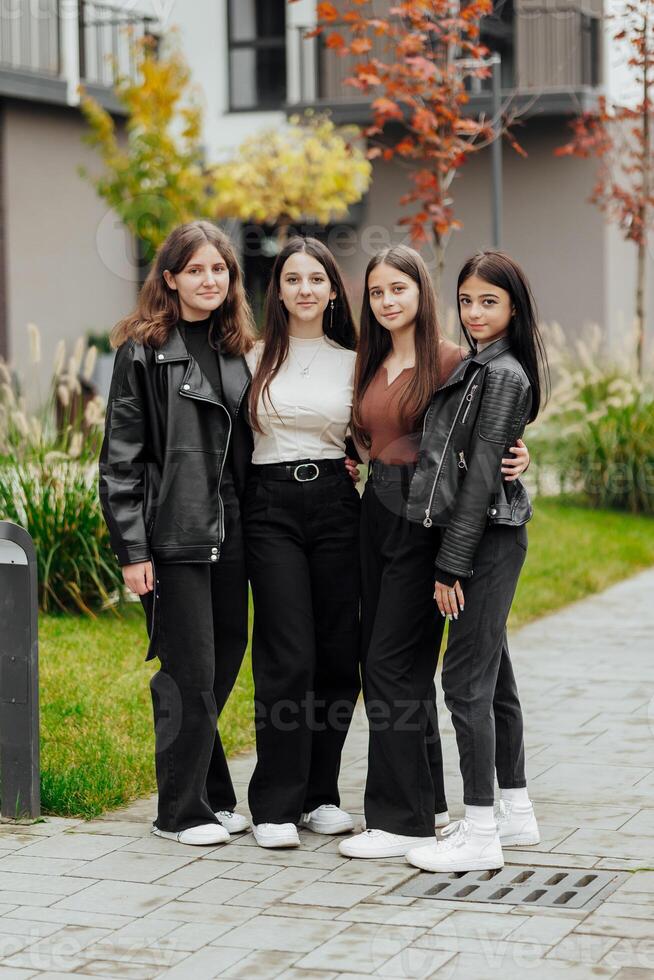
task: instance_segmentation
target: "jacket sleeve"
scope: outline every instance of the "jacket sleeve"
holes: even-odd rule
[[[531,392],[519,375],[509,370],[490,370],[487,375],[482,395],[476,432],[465,478],[458,493],[454,513],[445,531],[436,560],[436,580],[448,584],[457,579],[468,578],[473,574],[473,559],[487,523],[488,510],[501,477],[501,462],[506,449],[521,432],[523,420],[531,401]]]
[[[134,343],[129,341],[117,352],[106,416],[105,434],[100,456],[99,473],[99,493],[103,514],[109,529],[112,548],[120,566],[150,560],[150,552],[145,523],[145,496],[147,441],[147,430],[143,384],[143,365],[134,356]]]

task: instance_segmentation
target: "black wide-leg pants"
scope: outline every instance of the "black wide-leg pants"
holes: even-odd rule
[[[214,564],[156,564],[156,653],[160,660],[160,670],[150,679],[155,729],[156,771],[158,790],[158,810],[156,825],[159,829],[174,832],[217,821],[215,811],[235,809],[236,799],[217,724],[221,713],[236,681],[247,645],[248,631],[248,588],[242,530],[238,502],[226,502],[226,534],[219,560]],[[144,603],[147,613],[151,605],[151,596]]]
[[[265,468],[256,468],[245,493],[244,516],[247,561],[255,608],[252,652],[255,693],[257,764],[248,790],[253,823],[297,823],[302,814],[323,804],[340,804],[337,784],[342,750],[360,688],[359,663],[359,622],[360,588],[358,541],[360,497],[343,465],[343,471],[303,483],[266,477]]]
[[[409,836],[434,837],[434,813],[446,810],[441,751],[434,697],[434,682],[444,623],[434,600],[434,566],[442,531],[410,522],[403,516],[407,490],[413,468],[375,465],[363,495],[361,530],[362,586],[362,635],[363,689],[370,729],[368,771],[365,795],[366,827]]]
[[[443,661],[442,682],[446,705],[450,711],[457,738],[464,789],[464,802],[469,805],[492,806],[494,801],[494,774],[496,770],[500,788],[526,787],[522,713],[506,638],[506,624],[527,550],[527,527],[488,526],[475,555],[473,577],[462,581],[466,606],[458,620],[450,623],[447,647]]]

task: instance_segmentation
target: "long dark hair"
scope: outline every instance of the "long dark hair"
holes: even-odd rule
[[[266,295],[262,336],[263,342],[263,352],[251,384],[250,399],[250,422],[255,431],[262,432],[257,414],[260,398],[267,398],[271,406],[270,387],[289,353],[288,313],[280,297],[281,277],[284,265],[292,255],[302,252],[314,258],[323,266],[332,288],[336,293],[333,310],[330,303],[323,316],[323,331],[328,338],[347,350],[356,350],[357,336],[351,309],[341,274],[334,258],[328,248],[317,239],[310,237],[304,238],[297,236],[290,239],[276,257]]]
[[[404,244],[383,250],[372,258],[366,270],[364,292],[360,326],[360,343],[356,369],[353,408],[353,430],[358,440],[365,446],[370,447],[370,438],[362,426],[361,405],[366,391],[378,370],[392,349],[391,334],[377,320],[372,310],[369,293],[369,280],[373,270],[382,264],[386,264],[409,276],[418,286],[420,296],[415,325],[415,370],[411,379],[406,385],[400,398],[399,409],[404,420],[415,425],[425,412],[438,386],[440,362],[439,355],[439,328],[436,296],[427,266],[418,252]]]
[[[535,421],[542,403],[550,396],[550,373],[545,347],[538,326],[536,305],[528,279],[519,264],[504,252],[497,250],[485,250],[479,252],[466,261],[459,274],[457,284],[457,305],[461,326],[471,349],[476,345],[463,324],[459,299],[459,291],[464,281],[470,277],[475,276],[509,293],[515,311],[509,323],[508,336],[512,351],[527,375],[532,389],[532,404],[529,422]]]
[[[181,307],[178,292],[170,288],[163,277],[166,270],[175,275],[182,272],[197,250],[207,244],[214,245],[224,260],[229,272],[229,288],[224,303],[213,313],[210,334],[211,345],[217,347],[219,339],[222,350],[229,354],[238,355],[246,353],[254,342],[254,320],[246,297],[241,270],[233,245],[225,233],[208,221],[197,221],[179,226],[170,233],[159,249],[152,267],[140,293],[136,309],[116,325],[111,336],[112,346],[119,347],[130,338],[154,348],[162,347],[181,317]]]

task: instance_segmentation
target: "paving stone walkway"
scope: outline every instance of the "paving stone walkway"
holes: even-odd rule
[[[402,898],[392,890],[418,873],[401,860],[351,862],[339,856],[335,839],[302,832],[302,849],[287,851],[262,850],[248,834],[225,846],[201,850],[154,838],[148,833],[154,808],[151,800],[88,823],[55,818],[29,827],[0,826],[0,980],[36,977],[52,980],[65,976],[189,980],[222,977],[304,980],[356,977],[539,980],[615,977],[624,980],[654,978],[654,569],[513,634],[512,649],[526,717],[529,777],[543,836],[539,847],[504,852],[510,864],[626,871],[626,881],[593,911]],[[343,806],[360,815],[366,760],[366,721],[360,711],[346,746],[342,778]],[[452,730],[445,711],[442,715],[451,814],[461,816],[461,789]],[[244,756],[232,764],[239,795],[244,802],[253,758]]]

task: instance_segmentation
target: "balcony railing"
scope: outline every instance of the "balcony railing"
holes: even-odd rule
[[[552,91],[597,86],[601,83],[601,47],[602,41],[601,20],[599,16],[587,13],[574,6],[548,7],[530,4],[524,7],[516,19],[516,48],[518,52],[516,86],[518,90],[528,92],[544,90]]]
[[[35,4],[29,0],[15,0],[11,3],[0,3],[0,67],[55,77],[60,76],[62,72],[60,0],[48,0],[44,3]]]
[[[28,0],[0,1],[0,79],[4,79],[6,93],[37,97],[50,86],[58,86],[68,94],[68,102],[76,102],[79,83],[110,91],[118,77],[135,76],[134,41],[147,36],[156,40],[156,20],[149,16],[93,0]]]
[[[583,87],[597,87],[601,80],[601,17],[582,12],[578,7],[560,7],[556,9],[535,6],[511,11],[510,21],[491,17],[482,22],[481,40],[490,50],[501,55],[501,85],[505,92],[543,93],[574,90]],[[338,108],[359,105],[368,106],[372,96],[344,83],[355,74],[355,67],[362,59],[349,55],[342,57],[327,47],[325,35],[306,39],[307,27],[297,29],[295,58],[299,73],[298,103]],[[466,89],[474,96],[490,94],[492,86],[491,78],[468,77],[465,81]],[[378,57],[383,61],[388,59],[388,39],[372,37],[373,47],[369,57]],[[340,30],[347,36],[347,25]]]
[[[133,42],[144,37],[154,37],[155,20],[150,17],[126,11],[118,7],[86,0],[80,0],[78,27],[80,77],[83,82],[112,87],[118,77],[134,76],[136,69]]]

